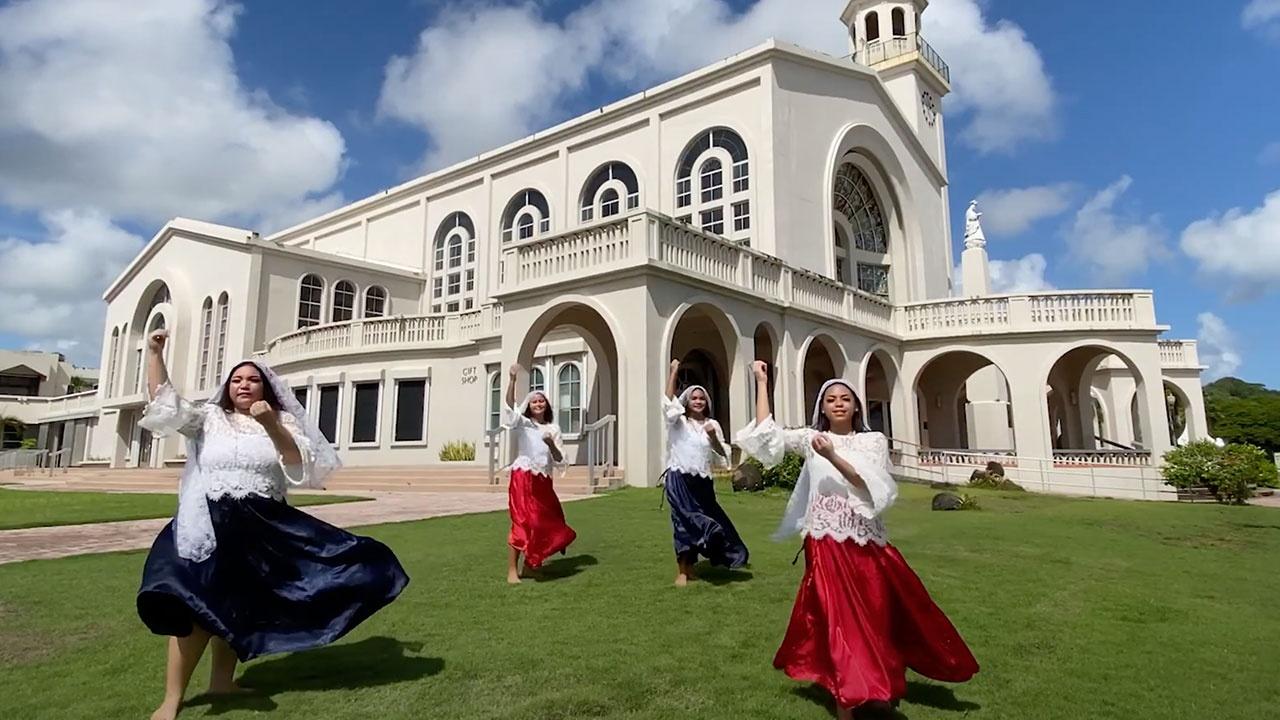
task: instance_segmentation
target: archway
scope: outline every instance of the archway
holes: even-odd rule
[[[1147,411],[1145,399],[1148,385],[1134,362],[1119,351],[1101,344],[1087,344],[1067,350],[1054,361],[1045,378],[1045,384],[1054,391],[1045,398],[1055,403],[1046,405],[1051,430],[1060,426],[1060,433],[1050,435],[1052,450],[1078,456],[1081,451],[1108,453],[1129,450],[1149,450],[1151,446],[1153,420]],[[1097,409],[1110,403],[1094,403],[1095,392],[1106,398],[1109,394],[1115,406],[1128,411],[1132,428],[1127,438],[1111,438],[1095,434],[1098,426]],[[1133,388],[1132,401],[1127,404],[1113,401],[1129,396],[1129,388]]]
[[[802,353],[801,373],[804,396],[803,418],[807,424],[822,386],[827,381],[833,378],[844,377],[845,371],[845,357],[838,344],[828,335],[821,334],[810,337]]]
[[[893,439],[893,410],[894,398],[898,388],[898,368],[884,350],[874,350],[867,356],[863,381],[864,392],[867,409],[867,424],[872,430],[880,432]]]
[[[677,313],[669,349],[670,357],[682,361],[676,390],[696,384],[706,387],[711,396],[713,417],[718,418],[722,424],[729,421],[731,407],[729,390],[733,373],[744,371],[734,366],[734,362],[738,333],[733,323],[721,310],[710,304],[697,303]]]
[[[929,360],[921,370],[913,386],[919,417],[921,446],[934,449],[960,449],[978,451],[1011,452],[1016,451],[1016,438],[1013,428],[1011,398],[1006,375],[991,359],[971,351],[958,350],[944,352]]]
[[[769,375],[769,395],[770,409],[776,413],[776,396],[778,345],[775,332],[769,324],[762,322],[757,326],[753,335],[754,359],[766,363]]]
[[[1196,423],[1190,400],[1182,389],[1172,382],[1163,381],[1165,406],[1170,433],[1170,444],[1177,447],[1203,438],[1203,433]]]

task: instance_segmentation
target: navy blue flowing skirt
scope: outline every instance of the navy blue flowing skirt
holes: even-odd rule
[[[409,581],[393,551],[378,541],[346,532],[282,502],[257,495],[239,499],[227,497],[209,502],[217,545],[210,558],[198,563],[181,558],[177,552],[172,521],[158,534],[146,560],[137,601],[138,616],[156,634],[186,637],[195,624],[226,641],[242,661],[272,653],[298,651],[332,643],[396,598]]]
[[[674,538],[674,549],[678,558],[695,563],[699,555],[705,557],[714,565],[738,569],[747,564],[749,557],[748,549],[731,521],[716,499],[713,479],[706,476],[687,474],[668,469],[665,474],[665,496],[670,507]]]

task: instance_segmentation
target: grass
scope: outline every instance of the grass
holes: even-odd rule
[[[779,495],[720,495],[753,551],[749,572],[716,573],[684,590],[674,589],[668,518],[653,490],[628,490],[565,506],[580,538],[568,555],[547,565],[548,581],[507,587],[503,577],[506,517],[499,513],[381,526],[365,531],[393,546],[413,579],[404,596],[339,643],[320,650],[253,661],[243,671],[243,682],[260,690],[254,698],[213,703],[198,697],[182,717],[445,718],[463,720],[830,718],[824,694],[788,679],[770,667],[803,568],[790,564],[798,545],[766,540],[785,502]],[[928,488],[908,485],[888,520],[893,539],[965,636],[984,669],[971,683],[947,688],[914,676],[898,717],[912,720],[983,719],[1250,720],[1272,716],[1280,700],[1275,601],[1280,595],[1280,512],[1273,509],[1076,500],[980,492],[982,511],[930,513]],[[9,718],[145,718],[160,696],[164,642],[144,631],[133,610],[142,552],[0,565],[0,690]],[[192,687],[204,687],[203,668]]]
[[[176,495],[159,493],[124,493],[37,491],[6,489],[0,487],[0,530],[170,517],[176,508]],[[323,495],[300,494],[290,496],[290,503],[300,506],[356,501],[363,498]]]

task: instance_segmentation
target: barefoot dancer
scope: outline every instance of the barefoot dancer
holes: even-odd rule
[[[978,671],[977,663],[953,625],[931,599],[921,582],[889,540],[879,515],[894,503],[898,492],[890,471],[887,438],[865,429],[860,404],[850,384],[832,379],[820,389],[809,429],[782,430],[770,416],[766,366],[759,361],[753,365],[757,391],[756,420],[737,436],[744,450],[769,466],[778,463],[786,450],[804,454],[805,463],[776,539],[799,533],[804,539],[806,566],[787,632],[773,664],[794,679],[818,683],[834,695],[840,720],[849,720],[855,707],[882,707],[905,696],[905,671],[908,667],[927,677],[948,682],[965,682]]]
[[[747,565],[749,553],[734,526],[717,501],[711,471],[713,456],[727,457],[719,424],[709,417],[709,396],[705,388],[696,385],[687,388],[677,397],[676,392],[679,361],[673,359],[663,401],[663,410],[668,429],[667,453],[668,457],[664,486],[665,496],[670,506],[677,566],[676,586],[685,586],[693,576],[693,568],[700,555],[707,557],[713,565],[735,568]]]
[[[515,407],[516,379],[521,367],[517,364],[510,369],[506,400],[505,425],[516,438],[518,455],[511,466],[509,488],[509,510],[511,521],[509,540],[508,583],[520,584],[519,558],[523,553],[525,569],[538,570],[546,558],[565,551],[577,535],[566,523],[564,512],[552,485],[553,466],[564,459],[560,428],[554,423],[554,414],[546,395],[539,391],[530,392],[521,405]]]
[[[178,714],[190,678],[207,644],[212,647],[210,693],[240,692],[233,678],[237,662],[267,654],[308,649],[333,642],[397,597],[409,580],[391,550],[375,540],[352,535],[289,506],[284,500],[288,484],[317,487],[341,463],[284,383],[264,365],[251,360],[235,365],[219,390],[204,405],[193,405],[178,395],[170,383],[162,355],[168,334],[164,329],[149,335],[147,375],[151,400],[139,425],[160,437],[177,431],[188,438],[187,460],[180,483],[177,515],[158,535],[145,562],[137,603],[138,615],[153,633],[169,636],[165,696],[152,720],[171,720]]]

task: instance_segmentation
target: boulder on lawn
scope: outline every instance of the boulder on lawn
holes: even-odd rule
[[[962,509],[963,503],[962,499],[954,493],[944,492],[934,496],[932,500],[932,510],[937,511],[953,511]]]
[[[1005,477],[1005,470],[1001,463],[994,461],[989,461],[986,466],[986,473],[989,475],[997,476],[1002,478]]]
[[[741,463],[733,473],[732,485],[735,492],[748,491],[752,492],[764,489],[764,483],[760,469],[753,464],[747,463]]]

